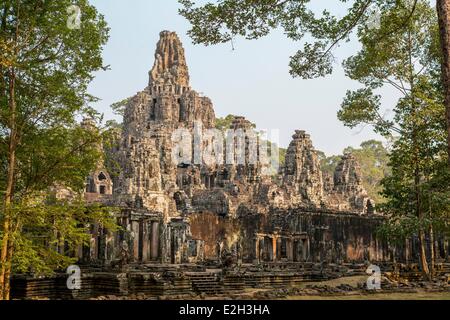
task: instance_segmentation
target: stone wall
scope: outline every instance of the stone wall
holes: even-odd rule
[[[272,261],[315,262],[322,262],[387,261],[392,258],[392,253],[385,242],[375,237],[375,231],[382,221],[380,218],[366,217],[353,214],[310,212],[297,209],[298,210],[280,211],[269,214],[246,213],[236,218],[230,218],[220,217],[211,213],[199,213],[190,217],[191,231],[194,238],[204,239],[205,243],[205,257],[212,259],[220,259],[218,246],[222,245],[231,252],[236,249],[236,259],[238,255],[244,262],[255,263]]]
[[[249,260],[266,261],[271,259],[276,260],[337,263],[359,261],[384,261],[389,260],[391,256],[387,244],[376,238],[375,231],[383,220],[379,218],[367,217],[354,214],[319,212],[314,212],[298,209],[285,211],[279,211],[269,215],[247,214],[241,217],[243,234],[247,238],[244,256]],[[261,241],[260,247],[268,245],[263,242],[270,241],[274,254],[269,257],[262,247],[258,252],[256,243],[249,245],[252,235],[254,242]]]

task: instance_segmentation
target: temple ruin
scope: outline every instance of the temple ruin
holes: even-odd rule
[[[128,231],[111,238],[111,248],[119,248],[125,240],[130,251],[131,262],[155,262],[175,264],[208,260],[220,260],[222,251],[232,252],[244,262],[285,260],[290,261],[309,261],[319,258],[314,256],[316,226],[300,222],[330,212],[328,219],[340,221],[348,215],[357,220],[373,214],[373,205],[362,185],[359,166],[353,156],[346,155],[336,170],[333,180],[325,183],[318,158],[309,135],[302,131],[296,131],[287,151],[285,163],[274,177],[263,173],[263,163],[259,159],[254,163],[242,163],[207,165],[204,160],[197,164],[173,163],[171,155],[174,147],[173,132],[181,128],[193,131],[196,122],[200,123],[203,131],[215,127],[215,115],[211,99],[202,96],[190,87],[188,69],[182,44],[175,33],[164,31],[160,35],[155,54],[154,66],[149,73],[149,85],[142,91],[137,93],[126,106],[119,146],[113,156],[120,165],[120,174],[113,182],[105,169],[96,171],[88,180],[86,191],[87,198],[96,198],[91,194],[111,194],[115,205],[122,209],[120,224]],[[346,241],[328,236],[326,241],[335,241],[334,248],[342,241],[339,257],[354,260],[363,259],[364,247],[371,248],[375,255],[382,257],[382,248],[373,246],[375,242],[369,233],[359,232],[350,233]],[[230,130],[243,130],[247,138],[254,130],[244,117],[235,117]],[[93,250],[105,254],[88,258],[107,261],[116,255],[100,250]],[[300,219],[298,224],[288,225],[294,219]],[[104,187],[102,181],[109,181]]]
[[[162,31],[156,48],[154,65],[150,71],[148,86],[131,98],[126,106],[122,131],[113,150],[108,150],[110,156],[120,167],[118,174],[109,173],[103,161],[87,180],[85,194],[86,200],[120,208],[117,221],[123,228],[114,234],[98,226],[93,226],[90,246],[79,249],[80,264],[87,266],[99,266],[110,271],[108,284],[101,288],[119,292],[124,280],[128,291],[169,292],[163,279],[171,272],[185,272],[187,279],[172,274],[169,278],[172,289],[179,292],[195,289],[197,276],[212,277],[207,268],[224,270],[234,266],[247,270],[244,277],[229,273],[222,279],[229,287],[249,285],[262,281],[286,284],[312,276],[318,263],[321,269],[319,274],[323,276],[324,264],[339,266],[368,262],[381,263],[398,259],[407,261],[417,254],[412,243],[405,243],[406,250],[397,250],[376,237],[375,230],[384,218],[374,211],[374,204],[363,187],[360,166],[351,154],[344,154],[332,177],[323,173],[310,136],[304,131],[299,130],[294,133],[283,164],[276,172],[266,171],[267,161],[257,152],[255,162],[208,164],[202,158],[200,163],[174,162],[172,157],[174,150],[173,132],[182,129],[192,133],[199,128],[204,131],[215,127],[215,115],[212,101],[191,88],[184,50],[178,37],[174,32]],[[235,117],[230,130],[240,130],[245,133],[243,157],[246,161],[251,156],[249,135],[254,131],[249,121],[242,117]],[[142,273],[128,271],[127,281],[117,276],[123,269],[115,269],[119,265],[129,265]],[[237,144],[218,141],[224,147],[224,158]],[[446,245],[436,252],[447,258]],[[209,287],[201,290],[218,290],[210,280]],[[143,276],[142,270],[150,270],[152,275]],[[204,146],[211,140],[204,139],[198,143]],[[257,136],[256,144],[265,143]],[[286,270],[277,275],[272,270]]]

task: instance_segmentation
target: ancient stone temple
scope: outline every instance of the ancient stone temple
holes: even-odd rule
[[[418,259],[417,243],[413,239],[398,247],[393,247],[376,237],[375,231],[384,218],[374,210],[374,204],[363,187],[360,166],[350,153],[343,156],[333,175],[323,173],[310,136],[304,131],[298,130],[294,133],[283,163],[278,167],[271,165],[278,154],[244,117],[236,116],[229,129],[224,132],[215,129],[215,116],[212,101],[191,89],[184,50],[178,37],[174,32],[162,31],[156,48],[154,65],[149,74],[148,86],[131,98],[126,106],[122,130],[116,131],[114,143],[105,150],[108,161],[99,160],[97,167],[86,180],[85,197],[88,203],[98,203],[119,208],[115,216],[121,228],[116,232],[111,232],[100,225],[92,225],[90,245],[79,248],[76,254],[83,272],[82,289],[73,291],[66,289],[66,273],[50,279],[15,278],[13,282],[13,297],[43,296],[57,298],[79,298],[113,294],[124,296],[143,292],[153,296],[198,293],[214,294],[235,291],[247,287],[285,287],[300,281],[327,279],[356,273],[364,274],[368,263],[380,264]],[[448,244],[438,240],[436,244],[436,255],[448,258]],[[70,192],[56,189],[59,198],[69,197]],[[92,122],[84,121],[83,125],[96,130]],[[117,164],[119,170],[111,170],[111,163]]]
[[[227,132],[211,132],[215,127],[215,116],[212,101],[191,88],[188,68],[183,47],[177,35],[172,32],[162,31],[156,48],[153,68],[149,71],[149,85],[130,99],[125,111],[122,130],[115,149],[109,154],[120,166],[119,174],[113,182],[102,165],[87,180],[86,199],[116,205],[121,211],[117,219],[124,229],[116,234],[109,234],[107,230],[96,229],[91,245],[88,256],[84,255],[83,261],[94,261],[107,265],[120,258],[120,252],[127,252],[127,263],[161,263],[170,264],[214,262],[219,265],[226,259],[237,262],[255,264],[266,262],[305,262],[384,261],[392,258],[392,249],[375,237],[375,230],[383,218],[374,211],[374,204],[363,187],[359,164],[351,154],[344,155],[333,176],[326,175],[321,171],[319,159],[310,136],[300,129],[294,133],[283,164],[276,170],[268,170],[270,155],[264,154],[261,148],[266,142],[255,131],[250,122],[243,117],[236,117]]]

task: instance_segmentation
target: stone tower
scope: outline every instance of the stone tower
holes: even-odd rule
[[[180,94],[186,91],[190,90],[189,85],[189,74],[183,47],[176,33],[174,32],[164,31],[160,33],[160,38],[155,53],[155,60],[154,65],[149,74],[149,85],[152,91],[156,92],[160,90],[164,90],[163,86],[167,86],[171,85],[174,93]]]
[[[362,183],[362,177],[360,165],[355,157],[350,153],[346,153],[342,158],[335,170],[334,177],[334,192],[336,193],[349,202],[351,208],[356,209],[361,212],[368,213],[372,213],[374,204],[373,200],[369,199],[367,192]]]
[[[320,206],[324,193],[323,188],[322,173],[319,160],[309,135],[303,131],[297,130],[295,133],[286,153],[284,173],[284,182],[300,195],[300,201]]]
[[[317,232],[310,214],[328,214],[329,209],[334,210],[332,219],[337,219],[335,213],[365,214],[373,211],[373,205],[362,185],[359,165],[353,156],[345,154],[334,175],[323,176],[318,156],[310,137],[305,131],[296,130],[286,154],[285,164],[281,172],[265,170],[269,163],[264,151],[265,137],[255,132],[252,124],[242,116],[236,116],[223,136],[211,134],[215,125],[215,116],[212,101],[192,89],[184,49],[177,34],[163,30],[155,51],[155,60],[149,75],[148,86],[129,99],[124,112],[123,127],[118,147],[110,150],[119,167],[113,183],[101,167],[91,177],[87,188],[102,196],[92,196],[93,200],[110,200],[122,210],[117,216],[124,231],[122,235],[116,233],[113,248],[119,248],[124,241],[132,262],[153,262],[178,264],[199,262],[205,258],[222,259],[221,248],[226,244],[230,252],[248,261],[306,260],[311,245],[323,241],[324,237],[316,238]],[[224,153],[214,149],[214,156],[224,157],[225,162],[209,163],[203,149],[200,161],[174,161],[173,156],[184,152],[174,134],[181,131],[191,135],[200,133],[202,137],[182,142],[183,146],[203,147],[222,146]],[[91,246],[97,248],[106,243],[106,234],[98,227]],[[107,247],[106,254],[101,250],[92,250],[91,258],[102,259],[117,254]],[[360,252],[357,239],[350,244],[353,252]],[[189,150],[185,153],[198,156],[198,152]],[[334,232],[329,238],[335,237],[341,232]],[[229,155],[234,161],[226,161]],[[114,189],[110,196],[110,186]]]
[[[209,98],[201,96],[189,86],[189,74],[183,47],[176,33],[162,30],[155,52],[155,62],[149,74],[149,86],[130,99],[124,114],[124,125],[119,162],[122,168],[117,190],[119,202],[131,205],[138,204],[144,208],[160,212],[164,211],[167,216],[176,213],[173,195],[177,188],[177,164],[172,161],[172,133],[179,128],[193,129],[195,125],[200,125],[205,129],[214,127],[215,117],[212,103]]]

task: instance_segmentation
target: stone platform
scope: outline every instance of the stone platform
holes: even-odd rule
[[[99,268],[82,268],[81,283],[81,290],[68,290],[66,283],[68,274],[59,273],[51,277],[41,278],[35,278],[24,276],[15,276],[12,281],[12,299],[88,299],[100,296],[120,296],[141,295],[157,297],[164,296],[195,296],[199,294],[210,296],[238,294],[249,288],[283,288],[293,286],[301,282],[327,280],[353,274],[360,274],[364,272],[364,265],[341,266],[331,265],[324,266],[319,264],[305,263],[270,263],[258,265],[244,265],[230,269],[212,268],[200,265],[168,265],[160,264],[130,265],[120,270],[111,270]]]

